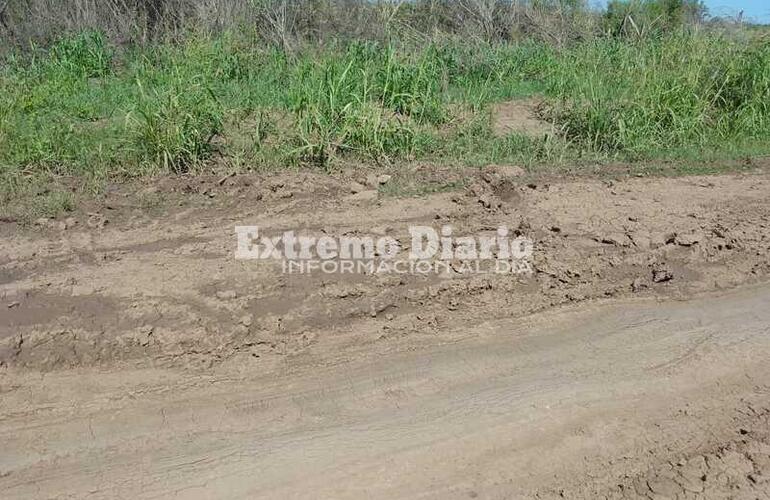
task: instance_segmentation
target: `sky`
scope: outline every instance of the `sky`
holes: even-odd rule
[[[766,0],[703,0],[709,9],[709,13],[713,16],[726,15],[737,15],[742,9],[744,12],[744,18],[763,23],[770,24],[770,1]]]

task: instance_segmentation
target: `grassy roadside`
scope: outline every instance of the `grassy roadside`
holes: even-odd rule
[[[56,189],[57,179],[72,176],[94,191],[104,180],[209,169],[235,171],[303,166],[328,169],[349,161],[389,164],[415,160],[478,166],[493,163],[514,163],[532,166],[584,162],[722,159],[768,154],[770,145],[770,43],[699,33],[681,33],[637,41],[598,38],[560,50],[542,43],[501,44],[465,43],[449,39],[421,46],[361,42],[308,48],[292,56],[264,47],[245,35],[191,36],[185,42],[119,50],[97,32],[86,32],[57,41],[49,50],[8,56],[0,69],[0,201],[7,212],[13,201],[23,199],[36,216],[65,210],[73,203],[70,190]],[[496,103],[536,95],[544,101],[542,116],[557,125],[554,134],[494,134],[492,108]]]

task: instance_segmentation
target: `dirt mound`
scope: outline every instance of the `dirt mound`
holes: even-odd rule
[[[113,208],[108,224],[89,226],[86,219],[70,226],[17,233],[5,239],[0,261],[0,297],[5,312],[0,317],[0,364],[45,369],[130,362],[140,364],[205,366],[236,356],[266,359],[329,348],[432,337],[451,325],[474,324],[482,319],[525,315],[542,309],[581,301],[632,296],[674,297],[765,280],[768,273],[768,228],[770,180],[764,176],[738,176],[537,183],[497,167],[484,172],[463,190],[410,199],[375,198],[351,202],[346,186],[282,179],[250,182],[240,178],[208,199],[220,205],[192,208],[162,216]],[[296,229],[311,235],[388,235],[409,249],[408,225],[452,226],[457,235],[483,234],[503,225],[535,241],[531,276],[466,273],[460,260],[453,263],[454,272],[439,275],[387,274],[284,274],[279,261],[236,261],[234,225],[257,225],[265,235]]]

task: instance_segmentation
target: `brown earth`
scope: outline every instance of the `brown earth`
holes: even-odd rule
[[[555,126],[542,118],[539,111],[542,106],[542,101],[534,98],[520,99],[497,103],[492,106],[492,129],[496,136],[504,136],[514,133],[535,137],[541,137],[555,132]]]
[[[32,228],[0,224],[0,486],[6,498],[92,497],[270,498],[515,497],[770,498],[770,391],[770,289],[766,288],[770,262],[770,175],[763,173],[703,177],[558,180],[533,179],[517,168],[500,166],[486,169],[456,190],[403,199],[378,195],[372,178],[356,182],[307,173],[177,181],[137,194],[121,195],[64,219],[40,221]],[[501,224],[534,240],[533,274],[284,274],[278,261],[236,261],[234,225],[255,225],[271,236],[292,229],[315,235],[390,235],[408,247],[408,225],[441,226],[447,224],[460,236],[494,232]],[[165,200],[149,208],[148,196]]]

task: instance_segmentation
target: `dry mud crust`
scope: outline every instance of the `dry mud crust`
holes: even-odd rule
[[[688,499],[709,498],[742,498],[747,499],[770,498],[770,420],[766,409],[749,424],[736,430],[741,437],[729,443],[716,447],[711,452],[688,457],[654,467],[647,473],[619,486],[606,496],[610,498],[658,498],[662,497]]]
[[[230,359],[267,367],[291,354],[312,356],[330,351],[382,350],[454,340],[469,325],[495,318],[518,317],[555,306],[607,298],[640,297],[681,298],[697,292],[725,289],[766,280],[769,266],[770,179],[765,175],[545,182],[521,181],[516,170],[497,167],[485,170],[462,190],[414,198],[360,197],[324,176],[286,176],[255,183],[233,177],[233,195],[217,194],[217,204],[156,215],[141,210],[116,208],[101,218],[91,214],[42,229],[6,232],[0,255],[0,365],[46,371],[70,367],[115,365],[207,367]],[[284,274],[279,262],[234,260],[235,225],[257,225],[264,234],[275,235],[297,228],[314,235],[391,235],[408,251],[410,225],[452,226],[456,234],[476,235],[504,225],[535,240],[532,277],[488,274],[412,275]]]

